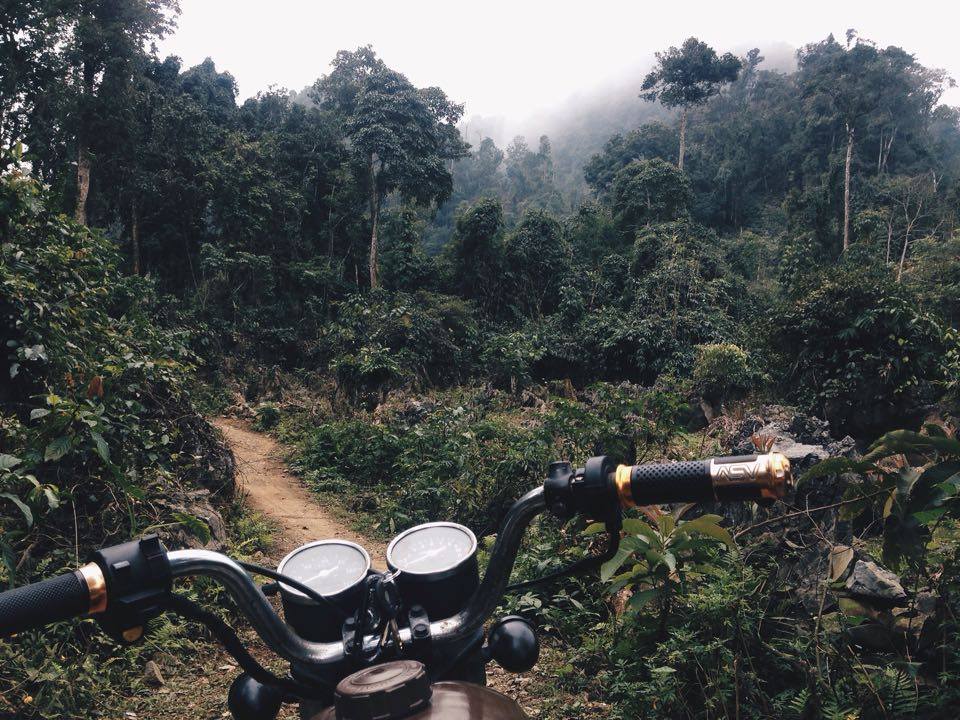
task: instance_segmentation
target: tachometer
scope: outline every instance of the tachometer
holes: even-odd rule
[[[397,583],[407,606],[423,605],[431,619],[439,619],[453,615],[463,609],[480,582],[476,558],[477,540],[473,533],[464,526],[448,522],[433,522],[410,528],[393,539],[387,549],[387,562],[390,569],[399,571]]]

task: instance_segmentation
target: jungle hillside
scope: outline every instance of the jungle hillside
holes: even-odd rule
[[[179,26],[178,0],[3,0],[0,21],[0,583],[5,590],[76,567],[97,547],[156,532],[169,548],[202,547],[261,562],[271,551],[271,524],[244,501],[221,418],[285,444],[289,469],[317,503],[378,542],[418,523],[445,519],[468,525],[486,548],[513,500],[542,481],[550,461],[605,454],[627,464],[779,450],[789,457],[800,479],[796,491],[773,505],[639,507],[626,517],[620,551],[599,572],[508,594],[503,609],[533,621],[545,646],[537,671],[504,684],[535,718],[843,719],[957,718],[960,706],[960,109],[943,102],[955,83],[947,70],[921,64],[915,47],[885,46],[857,33],[815,36],[802,45],[766,58],[760,49],[739,50],[680,35],[636,51],[653,62],[616,89],[573,104],[526,135],[503,139],[501,124],[470,115],[469,99],[415,83],[370,45],[348,45],[315,69],[314,83],[241,96],[236,78],[211,58],[192,66],[157,49]],[[134,699],[160,691],[143,668],[158,661],[169,676],[179,660],[216,643],[199,625],[163,616],[137,644],[110,639],[90,618],[0,640],[0,717],[135,718]],[[597,551],[596,526],[543,518],[525,541],[513,578],[533,579]],[[231,621],[242,622],[214,584],[197,582],[187,592]]]

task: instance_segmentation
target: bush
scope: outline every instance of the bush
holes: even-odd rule
[[[504,396],[481,389],[439,394],[435,399],[416,401],[393,398],[376,410],[377,423],[367,416],[324,423],[304,434],[297,462],[310,482],[321,492],[333,492],[350,497],[349,508],[391,532],[419,523],[442,518],[464,523],[482,535],[496,530],[510,504],[533,485],[541,482],[549,461],[560,458],[579,460],[604,452],[628,462],[648,455],[652,446],[662,445],[673,425],[680,402],[671,392],[643,390],[630,385],[616,386],[600,384],[589,389],[579,400],[551,399],[542,410],[525,410]]]
[[[261,431],[270,430],[278,426],[282,415],[276,405],[269,403],[260,403],[255,410],[256,417],[253,426],[254,428]]]
[[[422,292],[412,295],[400,293],[368,296],[356,295],[339,304],[337,321],[324,330],[320,340],[330,353],[329,367],[335,373],[339,387],[354,397],[366,392],[379,398],[388,389],[429,385],[446,385],[465,380],[469,377],[476,359],[479,331],[470,304],[453,297]]]
[[[696,349],[697,353],[692,375],[694,389],[704,399],[715,406],[741,398],[757,384],[757,374],[753,367],[748,353],[735,344],[725,343],[699,345]]]

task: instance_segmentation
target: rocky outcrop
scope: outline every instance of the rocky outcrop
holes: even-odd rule
[[[855,441],[848,436],[836,441],[830,434],[828,421],[799,412],[793,408],[777,405],[768,405],[760,408],[743,419],[731,425],[728,420],[724,429],[729,436],[727,440],[732,452],[738,454],[750,454],[757,451],[756,441],[772,443],[772,449],[779,451],[791,460],[795,473],[802,473],[820,461],[832,457],[849,457],[856,452]]]
[[[822,460],[833,457],[850,457],[856,455],[856,444],[850,436],[837,441],[830,435],[828,423],[824,420],[804,414],[793,408],[777,405],[769,405],[759,408],[736,420],[726,416],[719,418],[710,426],[709,431],[732,455],[747,455],[773,450],[783,453],[790,460],[795,477],[799,478],[808,470]],[[746,504],[722,505],[713,510],[724,514],[736,527],[744,527],[759,521],[768,521],[776,516],[790,514],[788,508],[820,508],[840,501],[852,477],[831,475],[799,484],[794,495],[768,509],[759,509]],[[818,521],[831,541],[849,542],[849,528],[837,524],[837,510],[816,512]],[[783,525],[768,523],[773,529],[803,525],[804,532],[810,529],[809,518],[790,516]]]

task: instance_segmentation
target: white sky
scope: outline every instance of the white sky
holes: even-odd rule
[[[180,55],[188,67],[212,56],[219,70],[229,70],[238,80],[241,100],[273,85],[299,90],[326,72],[336,51],[370,43],[385,61],[420,86],[438,85],[454,100],[466,103],[466,115],[503,116],[515,122],[561,103],[576,92],[617,81],[647,62],[654,51],[678,44],[693,34],[722,52],[783,42],[796,46],[822,39],[832,32],[841,40],[850,26],[882,45],[899,45],[929,66],[946,68],[960,83],[960,2],[953,0],[844,1],[805,0],[794,3],[746,0],[673,2],[661,0],[589,0],[580,2],[525,0],[353,0],[183,0],[178,32],[161,44],[161,53]],[[943,101],[960,106],[960,88],[947,93]]]

